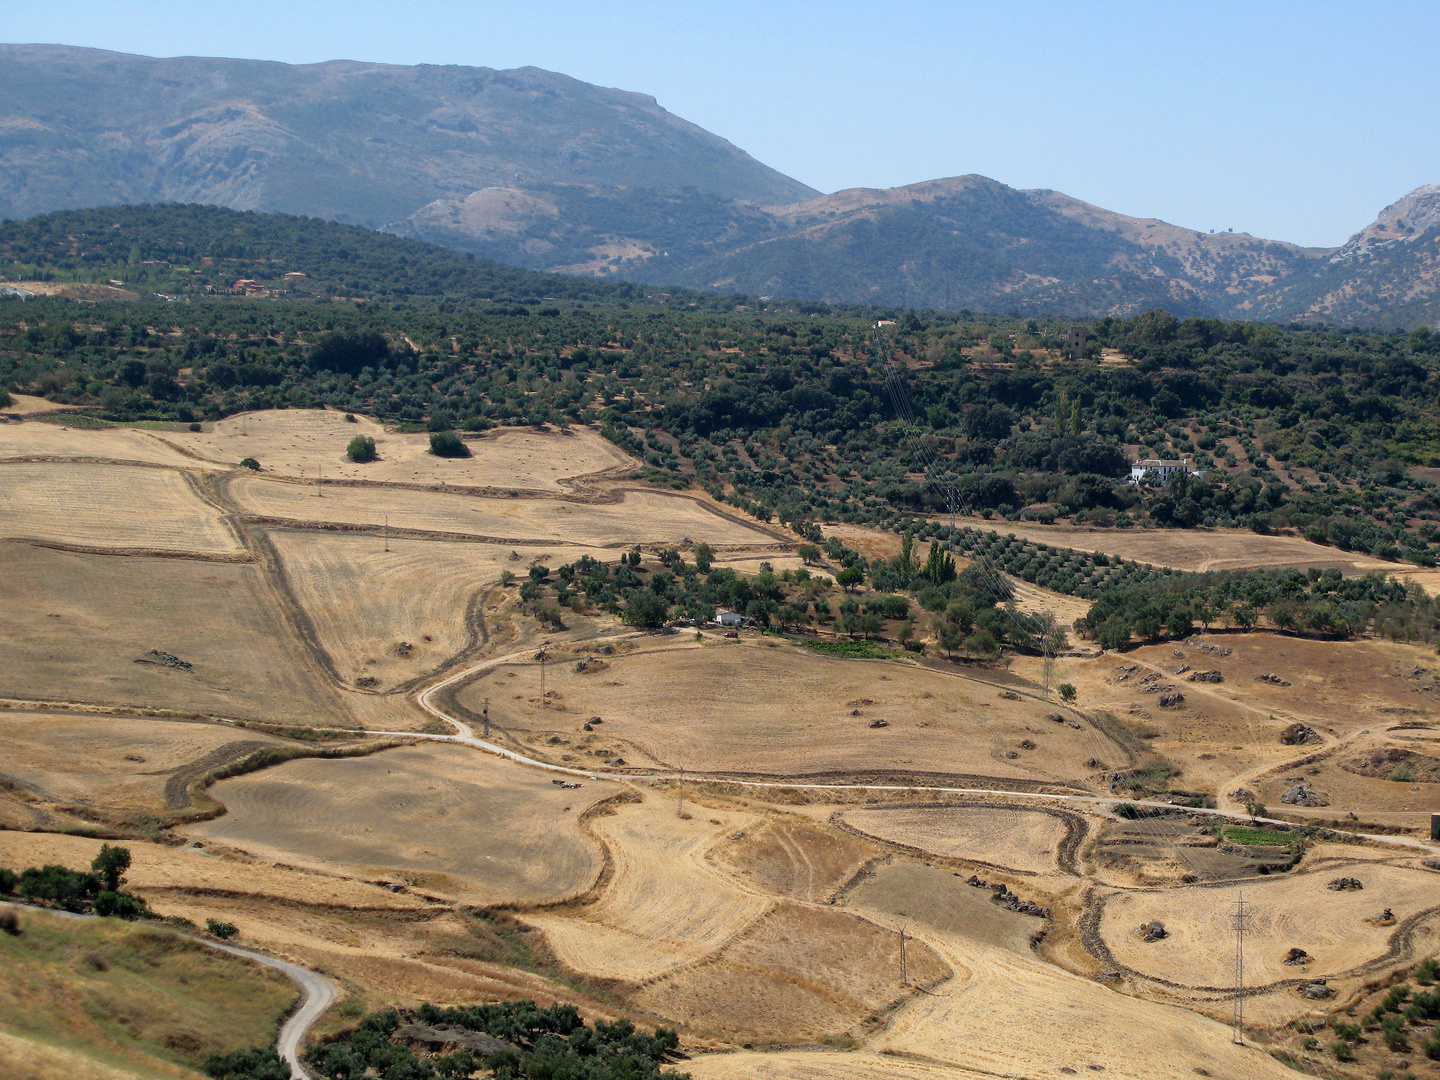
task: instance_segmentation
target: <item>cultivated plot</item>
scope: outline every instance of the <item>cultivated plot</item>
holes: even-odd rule
[[[845,1033],[911,993],[913,985],[929,986],[950,975],[950,969],[931,948],[918,941],[907,941],[902,964],[900,935],[894,930],[834,909],[783,902],[733,940],[713,962],[698,964],[648,985],[635,998],[640,1006],[700,1028],[722,1031],[734,1038],[780,1043],[812,1042]]]
[[[303,759],[216,784],[211,793],[228,807],[227,815],[190,828],[191,836],[236,847],[272,860],[367,878],[410,882],[425,890],[469,903],[539,903],[563,899],[585,889],[600,869],[600,851],[584,834],[579,819],[587,808],[618,789],[604,782],[585,781],[583,790],[565,789],[546,776],[455,745],[425,744],[351,759]]]
[[[776,895],[816,903],[825,903],[871,859],[883,850],[834,828],[822,826],[798,817],[782,817],[737,834],[716,852],[716,858],[746,881]]]
[[[1253,986],[1303,978],[1335,978],[1386,958],[1398,924],[1440,905],[1434,872],[1375,862],[1343,862],[1335,859],[1314,870],[1212,888],[1181,888],[1111,895],[1106,901],[1099,932],[1117,961],[1135,971],[1186,986],[1224,987],[1233,984],[1232,951],[1216,947],[1229,929],[1233,902],[1243,895],[1251,903],[1253,933],[1246,940],[1246,976]],[[1153,920],[1162,921],[1168,936],[1146,943],[1137,928]],[[1362,883],[1363,889],[1330,890],[1329,883],[1350,876]],[[1292,948],[1303,949],[1310,959],[1304,964],[1285,964]],[[1394,920],[1379,918],[1388,907]],[[1391,955],[1391,963],[1404,957]]]
[[[0,536],[110,550],[138,549],[238,556],[243,548],[217,511],[199,498],[180,472],[146,468],[71,462],[0,462]]]
[[[391,538],[387,544],[381,536],[336,534],[282,529],[268,533],[280,559],[288,592],[312,625],[320,647],[330,656],[340,680],[386,691],[435,669],[484,638],[481,593],[498,582],[506,569],[523,580],[530,565],[543,560],[551,567],[589,555],[614,559],[614,551],[556,545],[539,548]]]
[[[6,789],[0,796],[0,807],[22,798],[27,818],[35,808],[63,805],[160,814],[190,806],[187,785],[207,771],[264,747],[283,745],[281,740],[253,731],[207,723],[0,709],[0,742],[5,746],[5,760],[0,770]]]
[[[727,837],[751,824],[750,815],[705,808],[689,819],[680,818],[668,797],[649,796],[643,802],[619,805],[614,815],[596,818],[591,824],[614,860],[614,873],[597,902],[570,912],[532,912],[524,920],[542,930],[557,955],[571,968],[600,977],[639,982],[711,955],[771,906],[770,897],[749,890],[711,864],[706,855]]]
[[[1035,810],[938,806],[932,807],[856,808],[843,810],[840,820],[858,831],[879,840],[920,849],[942,857],[974,861],[1035,874],[1052,874],[1058,871],[1057,856],[1068,834],[1062,818]]]
[[[1093,771],[1084,764],[1103,748],[1092,730],[1041,702],[1024,698],[1006,699],[994,685],[908,665],[836,659],[763,640],[680,646],[608,658],[605,670],[574,671],[572,665],[552,664],[551,701],[542,709],[507,686],[510,671],[518,671],[517,686],[535,681],[519,666],[503,666],[460,691],[460,702],[477,713],[484,697],[509,732],[538,739],[556,736],[556,753],[623,758],[630,763],[710,771],[775,775],[920,773],[996,777],[1038,781],[1073,780]],[[604,725],[586,734],[581,723],[600,716]]]
[[[319,410],[279,410],[236,415],[216,423],[211,431],[167,433],[164,437],[174,445],[217,463],[236,463],[248,456],[258,460],[264,470],[285,476],[470,486],[525,490],[560,491],[566,479],[624,466],[634,467],[638,463],[589,428],[540,431],[528,428],[500,429],[467,441],[473,456],[466,459],[441,459],[430,454],[427,433],[396,433],[365,417],[347,423],[341,413]],[[375,439],[380,460],[364,464],[353,463],[345,454],[349,441],[359,434]]]
[[[621,492],[615,502],[588,502],[554,498],[495,498],[410,490],[401,488],[325,486],[254,477],[236,477],[230,491],[247,513],[301,522],[332,522],[460,534],[499,540],[618,547],[638,544],[680,546],[687,540],[722,547],[777,543],[770,532],[702,499],[674,493],[634,489]]]
[[[114,704],[135,704],[278,721],[349,723],[349,714],[285,622],[258,566],[251,564],[210,563],[179,559],[81,554],[0,543],[8,572],[0,577],[0,602],[8,613],[0,625],[0,643],[9,661],[0,668],[0,696]],[[172,666],[159,654],[167,654],[192,666]]]

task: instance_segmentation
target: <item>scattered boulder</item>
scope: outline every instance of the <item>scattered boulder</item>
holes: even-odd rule
[[[1177,648],[1172,650],[1174,657],[1182,659],[1184,658],[1184,653],[1179,649]]]
[[[1397,921],[1391,908],[1386,907],[1379,916],[1371,920],[1376,926],[1392,926]]]
[[[869,728],[883,728],[888,726],[888,721],[882,718],[878,718],[869,722]]]
[[[155,649],[150,649],[146,655],[155,659],[141,662],[155,663],[182,670],[192,670],[194,665],[170,653]]]
[[[1023,750],[1032,750],[1036,749],[1036,745],[1033,741],[1026,739],[1019,744],[1019,748]]]
[[[1328,799],[1318,792],[1306,781],[1300,780],[1291,784],[1281,795],[1281,802],[1291,805],[1310,807],[1320,807],[1329,805]]]
[[[1191,670],[1190,665],[1186,664],[1181,664],[1173,669],[1173,673],[1178,676]]]
[[[1013,750],[1006,753],[1006,758],[1011,760],[1018,759],[1020,755],[1019,755],[1018,751],[1013,751]]]
[[[612,655],[614,652],[614,646],[607,644],[600,647],[596,650],[599,654],[606,655]]]
[[[1335,989],[1328,986],[1325,979],[1318,979],[1301,988],[1301,993],[1310,1000],[1323,1000],[1333,997],[1336,993]]]
[[[589,668],[591,662],[589,658],[583,658],[574,664],[574,671],[577,673],[585,673]]]
[[[1105,770],[1107,767],[1106,763],[1092,756],[1085,763],[1086,768]]]
[[[984,880],[973,874],[967,879],[967,884],[971,885],[971,886],[983,888],[988,887],[988,883]]]
[[[1310,958],[1309,954],[1301,948],[1291,947],[1285,958],[1282,962],[1287,965],[1300,965],[1308,962]]]
[[[1001,692],[999,696],[1003,699],[1010,700],[1020,700],[1021,695],[1012,691],[1006,690]]]
[[[404,657],[410,656],[413,650],[413,644],[402,640],[395,647],[395,652],[397,656]]]
[[[376,677],[368,676],[363,676],[355,679],[355,685],[359,688],[372,688],[378,686],[379,681]]]
[[[1177,708],[1183,705],[1185,699],[1183,693],[1175,692],[1174,693],[1162,694],[1158,701],[1161,708]]]
[[[1228,793],[1228,797],[1240,801],[1247,801],[1254,798],[1254,793],[1247,788],[1241,787]]]
[[[1066,722],[1066,718],[1062,714],[1056,713],[1047,714],[1047,719],[1052,722],[1062,724]]]
[[[1150,942],[1161,940],[1168,937],[1168,932],[1162,922],[1157,919],[1140,926],[1138,931],[1143,941]]]
[[[1217,670],[1206,670],[1204,671],[1194,671],[1189,675],[1188,680],[1194,682],[1219,683],[1224,681],[1222,673]]]
[[[1108,981],[1113,981],[1121,979],[1121,972],[1114,968],[1106,967],[1099,970],[1096,975],[1097,979]]]
[[[1440,858],[1427,858],[1422,861],[1421,865],[1426,868],[1438,871],[1440,871]]]
[[[1363,890],[1365,886],[1359,879],[1352,877],[1341,877],[1332,880],[1328,883],[1327,888],[1332,891],[1352,891]]]
[[[1261,681],[1273,685],[1284,687],[1291,686],[1290,682],[1273,673],[1263,673],[1256,677],[1257,681]]]
[[[1281,732],[1280,740],[1283,745],[1302,745],[1321,742],[1321,736],[1312,728],[1300,722],[1296,722],[1288,726]]]

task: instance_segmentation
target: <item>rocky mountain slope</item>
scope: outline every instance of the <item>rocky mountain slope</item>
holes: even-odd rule
[[[377,228],[532,269],[816,300],[976,310],[1127,316],[1157,305],[1179,314],[1383,325],[1440,324],[1440,186],[1420,187],[1338,250],[1308,249],[1242,234],[1201,233],[1161,221],[1118,214],[1049,190],[1021,191],[981,176],[960,176],[885,190],[850,189],[825,196],[759,163],[731,144],[667,112],[648,96],[598,87],[546,71],[333,62],[308,66],[203,58],[156,59],[60,46],[0,46],[0,217],[25,217],[55,209],[146,202],[194,202],[322,217]]]
[[[0,45],[0,217],[26,217],[49,210],[137,202],[195,202],[321,216],[372,227],[402,219],[437,199],[458,199],[495,185],[568,184],[600,187],[692,188],[729,199],[773,203],[808,198],[813,190],[757,162],[732,145],[663,109],[649,96],[593,86],[546,70],[384,65],[341,61],[303,66],[257,61],[189,57],[160,59],[60,46]]]

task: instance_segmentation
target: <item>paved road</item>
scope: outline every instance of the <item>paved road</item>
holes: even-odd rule
[[[299,1048],[305,1034],[311,1026],[336,998],[338,992],[334,983],[319,973],[284,960],[244,947],[216,941],[180,930],[147,922],[146,929],[166,931],[212,949],[257,962],[282,972],[300,987],[302,994],[300,1006],[281,1027],[276,1045],[277,1053],[290,1065],[293,1079],[314,1080],[313,1076],[299,1061]],[[19,910],[44,910],[64,918],[95,919],[100,916],[29,907],[0,901],[0,906]]]

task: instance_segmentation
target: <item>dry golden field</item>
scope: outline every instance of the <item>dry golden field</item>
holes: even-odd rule
[[[601,867],[601,853],[579,824],[583,812],[619,789],[615,784],[586,781],[581,791],[562,789],[542,773],[520,768],[460,746],[433,743],[341,760],[303,759],[216,784],[211,793],[229,808],[226,815],[188,828],[191,837],[244,850],[263,859],[371,880],[409,881],[426,892],[466,903],[545,903],[567,898],[587,888]]]
[[[757,827],[746,830],[715,851],[717,862],[762,890],[784,897],[816,903],[825,903],[871,859],[882,853],[881,849],[842,831],[796,817],[774,817]]]
[[[258,516],[304,522],[319,521],[366,525],[379,529],[412,530],[468,535],[501,543],[530,543],[617,548],[636,545],[680,547],[686,540],[721,547],[776,545],[775,538],[766,530],[719,510],[708,500],[679,494],[637,489],[622,491],[615,502],[575,501],[551,497],[499,498],[413,490],[404,488],[317,486],[294,481],[238,476],[231,483],[231,492],[244,511]]]
[[[1233,984],[1233,959],[1214,948],[1214,939],[1228,930],[1234,901],[1242,895],[1253,905],[1253,933],[1247,935],[1247,984],[1261,986],[1302,977],[1337,979],[1386,957],[1398,925],[1379,925],[1375,920],[1389,907],[1397,924],[1420,915],[1430,929],[1420,936],[1425,952],[1434,951],[1434,934],[1440,930],[1440,891],[1434,871],[1376,861],[1329,857],[1307,871],[1207,888],[1177,888],[1106,896],[1099,930],[1117,961],[1138,973],[1193,987],[1225,987]],[[1157,919],[1163,922],[1169,936],[1147,944],[1137,931],[1141,924]],[[1326,884],[1340,877],[1354,877],[1364,884],[1363,890],[1331,891]],[[1311,959],[1303,965],[1283,964],[1291,947],[1305,950]]]
[[[617,805],[614,815],[595,818],[590,824],[614,860],[613,874],[596,902],[565,911],[541,911],[525,914],[525,921],[544,931],[551,946],[567,965],[586,974],[635,982],[644,981],[710,955],[771,907],[774,901],[767,895],[747,889],[709,861],[710,851],[755,820],[752,815],[703,807],[688,821],[677,816],[674,804],[664,795],[647,795],[642,802]]]
[[[934,807],[854,808],[843,811],[839,819],[858,831],[879,840],[921,849],[939,856],[987,864],[1037,874],[1057,873],[1056,853],[1066,835],[1065,823],[1056,817],[1019,808],[1005,809],[938,806]]]
[[[151,432],[128,428],[109,428],[97,429],[73,428],[47,421],[0,424],[0,459],[35,457],[47,459],[96,459],[102,461],[140,462],[180,468],[193,468],[203,463],[187,456]]]
[[[0,463],[0,536],[9,539],[26,539],[98,549],[135,549],[237,556],[243,549],[218,512],[200,499],[181,472],[158,469],[72,462]]]
[[[881,662],[840,660],[761,639],[757,641],[712,641],[614,656],[604,671],[576,673],[570,665],[552,664],[548,685],[556,696],[546,709],[531,701],[532,664],[502,665],[462,690],[459,701],[478,714],[483,698],[491,699],[491,713],[510,733],[535,739],[557,735],[556,753],[608,757],[616,753],[630,763],[700,771],[783,776],[907,773],[1002,777],[1040,783],[1071,781],[1087,772],[1084,762],[1096,753],[1096,734],[1046,719],[1056,708],[1034,699],[1005,700],[994,685],[915,666]],[[588,736],[579,729],[593,715],[605,722]],[[525,691],[517,694],[507,685],[511,671]],[[886,719],[887,727],[871,728],[876,719]]]
[[[322,410],[285,410],[237,415],[215,423],[211,431],[166,433],[163,438],[176,447],[216,464],[233,464],[248,456],[257,459],[266,473],[309,479],[326,478],[560,492],[567,479],[636,464],[633,459],[586,427],[540,432],[527,428],[500,429],[468,440],[473,456],[467,459],[441,459],[429,454],[427,433],[395,433],[366,417],[347,423],[341,413]],[[352,463],[345,454],[349,441],[358,434],[375,438],[380,460],[364,464]]]
[[[143,705],[290,722],[350,722],[347,708],[332,692],[288,628],[258,566],[251,564],[209,563],[178,559],[81,554],[1,543],[8,572],[0,577],[0,600],[7,612],[0,635],[8,660],[0,669],[0,696],[122,705]],[[153,662],[152,649],[175,655],[194,666],[188,671]]]

